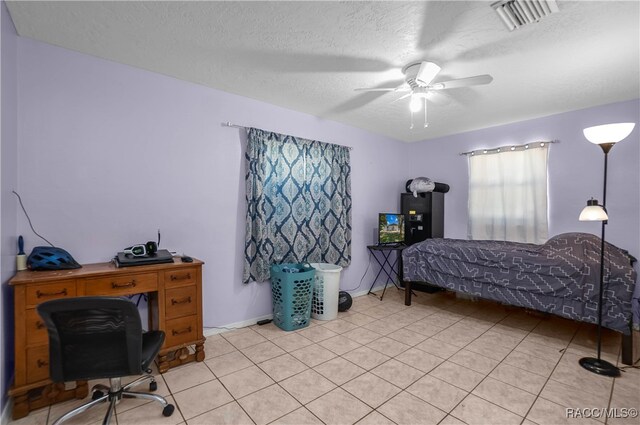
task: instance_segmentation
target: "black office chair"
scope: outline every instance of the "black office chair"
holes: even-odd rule
[[[55,382],[60,382],[109,378],[110,386],[99,384],[92,387],[92,400],[70,411],[57,419],[53,425],[57,425],[109,399],[110,405],[103,421],[104,425],[110,422],[116,404],[124,397],[140,398],[157,401],[163,406],[162,414],[167,417],[172,415],[175,408],[159,395],[128,391],[133,387],[150,380],[149,391],[154,391],[158,388],[155,379],[148,368],[157,355],[164,341],[165,335],[163,331],[151,331],[143,333],[139,313],[135,304],[125,298],[105,297],[78,297],[53,300],[42,303],[36,308],[43,319],[49,333],[50,379]],[[121,377],[129,375],[144,375],[123,387]]]

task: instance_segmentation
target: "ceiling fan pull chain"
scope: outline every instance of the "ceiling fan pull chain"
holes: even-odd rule
[[[410,129],[413,129],[414,127],[414,115],[413,111],[410,111],[410,115],[411,119]]]
[[[427,99],[425,95],[424,100],[424,128],[427,128],[429,124],[428,125],[427,114]]]

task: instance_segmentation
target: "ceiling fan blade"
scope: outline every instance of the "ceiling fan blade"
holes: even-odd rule
[[[411,89],[407,87],[406,88],[401,86],[400,87],[390,88],[358,88],[354,89],[354,91],[367,92],[399,92],[410,91]]]
[[[430,89],[437,90],[465,87],[477,85],[483,85],[491,83],[493,80],[493,76],[486,74],[480,75],[464,78],[435,83],[429,87]]]
[[[433,80],[441,70],[440,66],[432,62],[422,61],[420,67],[415,78],[416,82],[424,86],[428,86]]]
[[[445,106],[451,104],[452,100],[453,100],[451,94],[454,92],[438,91],[434,90],[428,92],[427,98],[429,102],[437,106]]]
[[[373,58],[361,57],[342,55],[318,54],[298,52],[290,54],[282,52],[276,52],[272,56],[268,56],[267,66],[271,66],[275,70],[282,70],[281,62],[286,62],[286,71],[291,72],[382,72],[392,69],[394,65],[386,61]],[[287,58],[293,60],[282,60]]]
[[[390,103],[394,103],[404,99],[408,97],[412,96],[413,93],[409,93],[407,94],[406,94],[397,99],[396,99]]]
[[[470,13],[470,9],[485,7],[481,5],[476,6],[473,2],[445,2],[436,1],[432,2],[422,2],[423,11],[415,15],[422,18],[422,22],[419,37],[416,44],[416,49],[422,51],[429,51],[431,57],[437,57],[443,59],[447,56],[448,50],[445,46],[449,46],[450,41],[460,35],[460,23],[464,18],[465,14]]]
[[[335,115],[351,111],[364,106],[386,95],[386,92],[382,91],[361,91],[353,96],[353,97],[341,103],[326,111],[322,112],[320,116],[326,118],[335,117]],[[379,84],[379,87],[371,87],[375,89],[387,86],[394,86],[397,88],[403,87],[403,81],[399,80],[388,80]]]
[[[397,88],[357,88],[353,90],[355,91],[366,92],[392,92],[397,90]]]
[[[393,69],[396,65],[385,60],[361,56],[353,56],[341,54],[327,54],[307,52],[298,52],[278,50],[264,50],[252,48],[226,48],[213,51],[206,50],[212,57],[225,59],[230,63],[258,71],[263,70],[271,72],[288,73],[321,73],[344,72],[383,72]]]

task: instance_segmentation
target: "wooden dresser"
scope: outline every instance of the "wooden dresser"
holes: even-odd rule
[[[15,376],[9,395],[14,399],[13,418],[17,419],[25,416],[34,409],[73,398],[84,398],[88,392],[87,381],[78,381],[73,389],[61,384],[54,384],[49,379],[49,366],[48,335],[43,322],[36,310],[37,305],[45,301],[58,298],[86,296],[123,296],[146,293],[148,297],[149,329],[165,331],[165,341],[156,361],[161,374],[172,367],[193,361],[203,361],[205,356],[202,311],[202,261],[194,259],[193,263],[184,263],[175,258],[173,263],[117,268],[111,263],[88,264],[79,269],[52,271],[19,271],[10,282],[14,290],[15,326]]]

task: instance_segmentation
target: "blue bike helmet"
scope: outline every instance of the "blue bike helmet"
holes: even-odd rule
[[[83,267],[74,260],[74,259],[66,250],[56,247],[40,246],[35,248],[34,247],[27,260],[28,267],[32,270],[54,270],[75,269]]]

